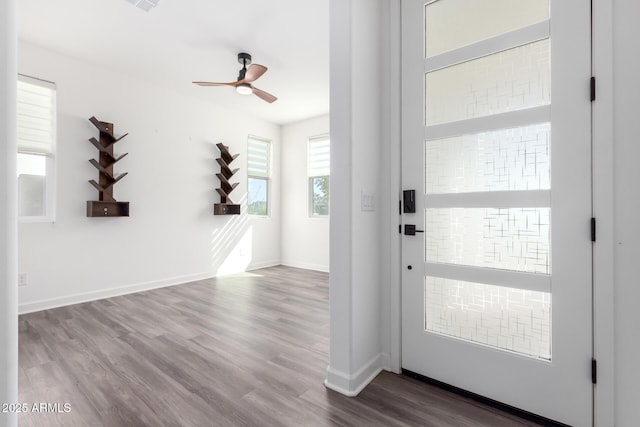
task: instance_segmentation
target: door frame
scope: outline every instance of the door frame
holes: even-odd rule
[[[613,191],[614,185],[613,152],[613,58],[612,54],[613,36],[613,11],[612,2],[605,0],[592,0],[592,73],[597,79],[597,98],[592,104],[592,183],[593,215],[597,220],[597,239],[593,249],[593,330],[594,356],[598,363],[598,378],[594,390],[594,426],[614,426],[615,415],[614,386],[614,293],[610,290],[614,282],[614,230]],[[388,27],[390,32],[388,50],[384,54],[389,60],[389,140],[390,200],[401,200],[402,183],[401,179],[402,167],[401,123],[402,111],[401,86],[401,0],[389,0]],[[397,232],[401,219],[397,206],[393,202],[389,208],[389,234],[390,249],[389,267],[391,275],[389,294],[389,371],[401,373],[401,323],[402,317],[401,294],[401,234]]]

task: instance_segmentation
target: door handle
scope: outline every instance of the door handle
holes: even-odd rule
[[[417,230],[415,225],[411,224],[405,224],[404,234],[410,236],[414,236],[417,232],[422,233],[425,231],[423,230]]]

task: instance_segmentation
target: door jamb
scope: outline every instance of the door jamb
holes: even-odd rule
[[[594,357],[597,361],[598,373],[597,382],[594,386],[594,426],[611,426],[615,424],[615,391],[614,348],[615,344],[614,305],[615,285],[614,264],[614,183],[613,78],[613,10],[612,1],[600,0],[592,0],[592,71],[597,80],[597,96],[592,105],[592,180],[593,215],[597,220],[597,238],[593,248],[593,310]]]
[[[400,198],[402,188],[401,141],[402,136],[401,123],[402,108],[401,89],[401,0],[389,0],[389,53],[389,106],[390,110],[389,121],[389,162],[391,199],[389,219],[390,247],[389,318],[389,370],[399,374],[401,370],[401,321],[402,317],[401,294],[402,274],[401,265],[402,261],[401,244],[401,234],[397,231],[401,221],[399,206],[395,204]]]

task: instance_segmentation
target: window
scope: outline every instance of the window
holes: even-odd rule
[[[54,220],[54,163],[56,128],[56,91],[53,83],[19,75],[18,79],[17,106],[17,142],[18,214],[21,220],[26,221]]]
[[[322,136],[310,138],[308,144],[308,163],[309,197],[309,212],[310,216],[325,216],[329,215],[330,181],[330,140],[328,134]]]
[[[248,213],[251,215],[260,215],[264,216],[268,215],[269,193],[270,159],[270,141],[251,136],[248,139],[247,169],[248,173]]]

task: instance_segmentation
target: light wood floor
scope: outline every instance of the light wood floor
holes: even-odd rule
[[[29,314],[20,317],[20,401],[30,405],[37,402],[59,403],[60,412],[19,414],[20,426],[136,426],[469,426],[529,426],[533,424],[406,377],[383,372],[357,398],[348,398],[325,388],[323,382],[328,362],[328,274],[285,267],[274,267],[236,276],[229,276]],[[64,413],[63,403],[71,404],[71,412]]]

